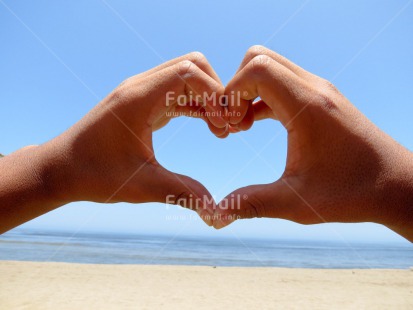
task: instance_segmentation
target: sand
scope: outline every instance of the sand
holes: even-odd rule
[[[413,309],[413,271],[407,270],[328,270],[273,268],[206,267],[186,266],[106,265],[20,262],[4,261],[0,263],[0,309],[181,309],[353,309]]]

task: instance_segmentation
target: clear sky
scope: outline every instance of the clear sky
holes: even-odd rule
[[[8,154],[26,145],[42,143],[61,133],[77,121],[124,79],[158,65],[164,61],[195,50],[203,52],[225,84],[230,80],[248,47],[255,44],[262,44],[282,54],[306,69],[332,81],[352,102],[376,124],[409,149],[413,150],[413,0],[361,1],[297,0],[273,1],[112,1],[12,1],[0,0],[0,152]],[[22,226],[27,228],[60,229],[72,232],[91,231],[126,232],[217,236],[309,239],[332,239],[341,242],[373,240],[402,241],[400,237],[383,227],[371,224],[336,224],[305,226],[281,220],[259,219],[240,221],[219,232],[207,227],[190,211],[162,204],[131,205],[127,204],[105,205],[82,202],[65,206]],[[278,123],[271,121],[256,122],[251,130],[222,140],[215,138],[200,120],[178,118],[154,135],[156,157],[170,170],[189,175],[201,181],[218,199],[236,188],[250,184],[272,182],[282,174],[286,155],[286,133]],[[255,154],[261,152],[263,160]],[[264,147],[275,136],[271,144]]]

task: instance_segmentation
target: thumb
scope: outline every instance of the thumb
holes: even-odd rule
[[[147,178],[148,191],[151,193],[149,199],[152,201],[178,205],[196,211],[207,225],[212,226],[212,219],[216,205],[212,196],[208,190],[199,182],[187,176],[172,172],[160,166]]]
[[[281,180],[275,182],[270,184],[256,185],[249,186],[238,189],[228,195],[218,203],[215,211],[213,224],[214,228],[219,229],[224,227],[239,219],[256,218],[266,217],[273,218],[289,218],[291,213],[291,203],[292,201],[291,192]]]

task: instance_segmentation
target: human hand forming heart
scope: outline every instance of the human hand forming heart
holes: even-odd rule
[[[413,239],[409,226],[412,222],[411,197],[413,183],[411,173],[413,167],[412,154],[382,132],[358,111],[331,83],[304,70],[278,54],[258,45],[249,49],[233,79],[224,87],[202,53],[191,53],[126,80],[79,122],[60,136],[43,145],[17,152],[0,160],[4,167],[19,167],[2,173],[3,190],[8,196],[1,198],[3,205],[0,227],[5,231],[30,219],[69,202],[83,200],[98,202],[165,202],[167,197],[174,197],[173,203],[195,209],[207,224],[221,228],[240,218],[265,217],[282,218],[305,224],[328,222],[355,222],[370,221],[384,224],[408,238]],[[173,113],[201,117],[217,137],[224,138],[230,133],[249,129],[254,121],[269,118],[280,121],[288,132],[288,152],[286,168],[280,179],[270,184],[254,185],[236,190],[216,205],[207,189],[203,185],[189,177],[168,171],[157,162],[152,145],[152,132],[167,124]],[[248,197],[233,208],[227,208],[227,200],[240,195]],[[23,181],[16,187],[15,180],[20,176]],[[32,161],[26,161],[29,151]],[[228,98],[224,105],[221,98]],[[20,200],[19,208],[13,207]]]
[[[329,82],[308,72],[276,53],[261,46],[256,46],[249,49],[236,74],[226,87],[226,94],[233,93],[240,94],[244,118],[229,118],[232,128],[252,118],[258,119],[271,118],[279,120],[288,132],[288,149],[286,168],[280,179],[270,184],[254,185],[239,189],[227,196],[216,208],[214,227],[221,228],[240,218],[266,217],[287,219],[304,224],[328,222],[373,222],[383,224],[412,240],[413,232],[408,228],[413,221],[413,213],[411,208],[412,194],[412,172],[413,165],[412,154],[375,126],[359,111]],[[227,207],[227,200],[240,195],[248,198],[232,209]],[[228,102],[228,113],[240,109],[232,102]],[[258,96],[262,100],[251,104]]]

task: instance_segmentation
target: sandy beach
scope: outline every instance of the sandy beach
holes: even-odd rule
[[[0,266],[0,309],[277,309],[413,309],[413,272],[409,270],[341,270],[219,267],[137,265],[97,265],[58,263],[44,263],[1,261]]]

